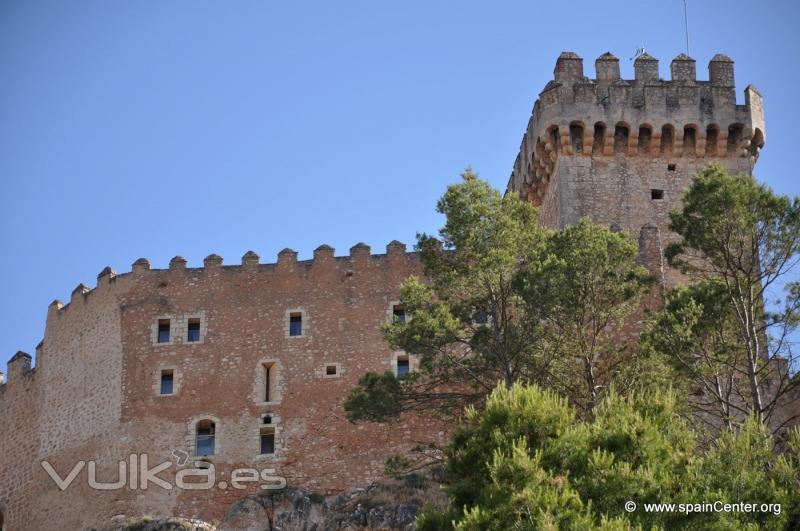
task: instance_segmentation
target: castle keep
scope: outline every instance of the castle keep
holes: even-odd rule
[[[695,173],[712,162],[719,162],[733,174],[751,174],[765,137],[762,97],[752,85],[745,89],[744,106],[736,103],[733,61],[725,55],[716,54],[708,64],[709,81],[697,80],[695,60],[683,54],[671,61],[669,82],[660,78],[658,60],[645,53],[634,61],[635,80],[621,80],[619,60],[609,52],[595,60],[596,79],[584,77],[583,60],[574,53],[564,52],[558,57],[553,80],[546,85],[535,104],[507,187],[540,207],[541,222],[557,229],[586,216],[602,225],[625,231],[639,238],[644,260],[652,270],[662,272],[666,283],[671,286],[680,280],[678,273],[664,268],[659,251],[672,240],[668,231],[669,211],[680,206],[681,197]]]
[[[409,415],[397,424],[349,424],[341,403],[360,376],[369,371],[414,371],[415,359],[391,350],[380,333],[380,324],[404,316],[397,302],[401,281],[423,271],[417,256],[399,242],[390,243],[385,254],[372,254],[369,246],[357,244],[343,257],[324,245],[315,250],[313,259],[299,261],[294,250],[282,250],[275,263],[265,264],[250,251],[235,265],[225,265],[218,255],[207,256],[202,267],[188,267],[185,260],[176,256],[166,269],[154,269],[146,259],[136,260],[130,272],[119,274],[107,267],[98,275],[96,288],[78,285],[67,304],[55,300],[48,309],[44,338],[36,350],[36,368],[28,354],[19,352],[8,362],[8,380],[0,389],[0,526],[4,531],[97,528],[135,516],[181,515],[210,521],[221,518],[233,502],[260,489],[258,482],[232,487],[234,469],[270,469],[291,484],[327,495],[366,484],[382,476],[385,458],[424,442],[445,443],[449,427],[432,418]],[[695,60],[680,54],[670,65],[671,81],[659,79],[658,61],[646,54],[635,60],[635,80],[621,80],[618,59],[607,53],[596,60],[596,79],[585,78],[581,57],[563,52],[556,63],[555,74],[535,103],[507,189],[539,206],[542,223],[559,228],[585,217],[640,238],[642,261],[671,285],[681,278],[662,264],[662,249],[669,241],[668,216],[696,171],[717,160],[734,173],[751,173],[765,136],[761,95],[748,85],[743,106],[736,103],[732,60],[719,54],[709,62],[709,81],[695,79]],[[215,468],[217,485],[210,489],[143,488],[131,472],[122,479],[119,462],[130,463],[132,454],[146,454],[150,466],[170,464],[157,475],[173,485],[179,472],[199,461]],[[46,473],[44,460],[63,478],[81,461],[89,462],[63,492]],[[91,489],[86,478],[94,474],[98,482],[121,484],[115,489]]]

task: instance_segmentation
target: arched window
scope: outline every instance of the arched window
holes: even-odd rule
[[[730,125],[728,132],[727,147],[727,154],[735,154],[741,143],[743,132],[743,125],[739,123]]]
[[[639,127],[638,143],[637,147],[640,155],[642,154],[646,154],[650,147],[652,139],[652,127],[646,124]]]
[[[671,155],[673,146],[674,130],[673,125],[667,124],[662,127],[661,140],[661,154]]]
[[[683,154],[693,156],[696,154],[696,130],[695,126],[691,125],[684,126],[683,147]]]
[[[628,142],[629,136],[629,128],[626,123],[620,122],[615,126],[614,145],[614,153],[627,153]]]
[[[570,124],[569,130],[570,132],[570,137],[572,148],[575,153],[582,153],[583,149],[583,139],[584,127],[583,123],[579,122],[574,122]]]
[[[560,153],[561,147],[560,136],[558,126],[551,126],[549,130],[549,140],[552,142],[553,148],[556,153]]]
[[[765,143],[763,133],[759,128],[755,128],[755,131],[751,140],[748,150],[751,156],[758,157],[759,152]]]
[[[709,156],[717,156],[718,154],[719,126],[712,124],[707,127],[706,136],[706,154]]]
[[[603,152],[605,137],[605,131],[606,127],[603,122],[597,122],[594,126],[594,133],[592,149],[592,154],[596,154],[601,155]]]
[[[196,427],[196,435],[195,456],[210,456],[214,455],[215,443],[215,423],[210,420],[202,420],[197,422]]]

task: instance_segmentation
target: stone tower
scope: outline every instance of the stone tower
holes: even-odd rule
[[[744,106],[736,103],[733,60],[719,53],[709,63],[709,81],[697,80],[695,60],[682,53],[671,61],[671,78],[668,82],[659,77],[658,60],[645,53],[634,61],[635,80],[621,80],[619,60],[608,51],[595,61],[596,79],[585,78],[582,58],[571,52],[563,52],[557,60],[553,80],[547,84],[534,105],[507,188],[539,206],[542,223],[557,229],[587,216],[597,222],[639,238],[643,261],[652,269],[661,271],[666,284],[673,285],[679,280],[678,273],[662,268],[661,250],[674,236],[668,232],[669,211],[679,206],[683,191],[688,187],[694,174],[712,162],[719,162],[734,174],[750,174],[765,140],[762,97],[752,85],[745,89]]]

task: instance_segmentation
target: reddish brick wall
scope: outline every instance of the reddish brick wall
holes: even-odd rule
[[[38,461],[46,458],[62,477],[80,460],[97,460],[97,480],[110,482],[118,479],[117,464],[133,454],[147,453],[150,465],[174,460],[173,451],[193,453],[195,421],[212,418],[216,424],[216,452],[212,458],[217,480],[229,482],[232,468],[272,469],[291,484],[329,495],[381,478],[386,457],[425,441],[444,443],[447,429],[438,422],[409,415],[396,424],[348,424],[342,406],[343,399],[364,372],[393,369],[393,353],[379,330],[389,317],[402,280],[422,270],[416,255],[406,253],[403,245],[392,244],[385,255],[371,255],[368,246],[354,246],[349,257],[333,257],[333,249],[319,248],[313,260],[297,262],[295,253],[281,252],[278,264],[257,264],[257,257],[246,255],[243,266],[222,266],[212,256],[203,268],[187,268],[182,260],[173,260],[168,270],[150,270],[148,264],[135,264],[133,273],[102,277],[96,290],[77,289],[69,305],[52,304],[37,369],[23,377],[12,374],[8,385],[0,387],[0,414],[5,426],[14,425],[0,436],[0,503],[8,529],[47,529],[56,520],[65,528],[81,529],[141,515],[197,517],[209,521],[220,519],[232,502],[259,488],[257,483],[248,489],[166,490],[151,484],[147,490],[125,488],[111,491],[92,490],[86,485],[87,469],[62,493],[45,474]],[[262,415],[271,414],[276,435],[276,453],[272,456],[259,455]],[[267,360],[277,369],[278,401],[263,402],[263,363]],[[175,374],[175,394],[159,397],[159,373],[165,367]],[[172,318],[172,341],[166,345],[155,342],[158,318]],[[288,336],[288,311],[303,311],[303,337]],[[200,342],[186,342],[186,321],[191,316],[202,320]],[[158,475],[171,482],[179,467],[175,464]],[[337,375],[327,375],[326,365],[337,365]]]

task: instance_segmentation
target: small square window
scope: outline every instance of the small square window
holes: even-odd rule
[[[170,319],[160,319],[158,322],[158,330],[157,343],[170,343]]]
[[[188,320],[187,335],[187,342],[200,342],[200,318],[191,318]]]
[[[408,374],[410,370],[409,358],[406,356],[402,356],[397,358],[397,376],[402,376]]]
[[[664,197],[664,191],[660,189],[651,189],[651,199],[654,200],[662,200]]]
[[[270,455],[275,453],[275,436],[273,431],[269,430],[270,431],[262,431],[260,435],[260,453],[263,455]]]
[[[676,171],[676,164],[672,163],[673,164],[668,164],[668,171],[672,172],[675,171]]]
[[[336,375],[337,373],[337,366],[335,365],[327,365],[326,368],[326,375]]]
[[[290,313],[289,331],[289,335],[293,337],[301,336],[303,332],[302,313]]]
[[[263,424],[264,424],[268,425],[272,423],[272,419],[271,415],[267,415],[263,417]]]
[[[402,306],[398,305],[394,305],[392,311],[393,309],[393,321],[396,323],[406,323],[406,315],[404,310]]]
[[[173,370],[161,370],[160,391],[160,395],[169,395],[173,394],[174,390],[174,374]]]

